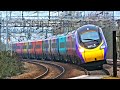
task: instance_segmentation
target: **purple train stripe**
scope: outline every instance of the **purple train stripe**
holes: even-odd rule
[[[79,49],[78,51],[79,47],[78,44],[79,46],[78,39],[76,38],[75,42],[76,40],[76,51],[82,62],[82,63],[86,63],[85,62],[83,58],[82,55],[79,51]],[[77,32],[76,34],[75,32],[75,37],[77,37]]]
[[[104,59],[106,59],[107,49],[106,47],[104,50]]]
[[[103,33],[102,30],[100,29],[101,30],[101,33],[100,34],[101,34],[101,37],[102,37],[103,43],[105,45],[105,48],[104,48],[104,60],[106,59],[106,54],[107,54],[107,43],[106,43],[105,37],[103,36]],[[101,33],[102,33],[102,34]]]

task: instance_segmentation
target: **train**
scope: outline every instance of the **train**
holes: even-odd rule
[[[45,39],[29,41],[12,43],[12,51],[17,53],[18,54],[24,59],[29,59],[34,60],[32,59],[43,60],[56,61],[60,62],[76,64],[78,65],[92,67],[102,67],[106,62],[107,47],[107,43],[102,30],[99,26],[91,24],[86,24],[88,25],[84,25],[75,30],[72,31],[66,34],[53,36]]]

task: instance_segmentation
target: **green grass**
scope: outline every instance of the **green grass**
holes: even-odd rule
[[[19,56],[15,53],[14,52],[12,56],[11,56],[9,51],[5,52],[7,51],[0,51],[0,79],[2,79],[13,76],[18,74],[23,73],[24,69],[23,64],[20,60]]]

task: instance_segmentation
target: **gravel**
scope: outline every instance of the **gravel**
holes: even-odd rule
[[[15,76],[11,77],[11,79],[31,79],[43,73],[44,73],[44,71],[43,67],[38,66],[27,62],[23,62],[25,63],[24,66],[26,70],[25,69],[25,73]]]
[[[43,73],[44,71],[44,70],[36,65],[25,62],[25,66],[24,66],[26,69],[25,73],[23,73],[23,74],[11,77],[11,79],[31,79]],[[64,67],[65,69],[65,74],[59,79],[66,79],[78,76],[85,75],[85,72],[82,70],[81,70],[79,66],[67,63],[55,62],[53,62],[51,63],[55,63]],[[54,67],[52,67],[52,66],[48,68],[53,71],[50,73],[49,74],[47,77],[43,77],[43,79],[50,79],[51,77],[56,75],[60,73],[60,71],[58,71],[58,69]],[[54,69],[58,72],[56,72],[53,70],[51,69]],[[46,66],[48,67],[47,64]]]

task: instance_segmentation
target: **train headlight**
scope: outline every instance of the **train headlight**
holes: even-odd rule
[[[81,53],[84,52],[84,48],[80,48],[79,50]]]
[[[104,49],[106,46],[103,44],[100,48],[100,49]]]

